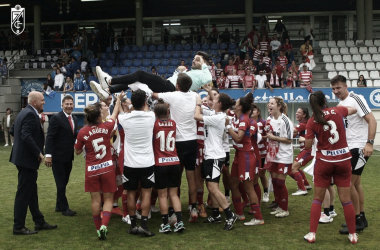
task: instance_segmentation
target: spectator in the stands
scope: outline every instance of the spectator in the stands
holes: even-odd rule
[[[287,57],[288,63],[291,63],[294,59],[293,48],[289,41],[289,39],[285,39],[285,43],[282,45],[281,50],[282,51],[284,52],[286,57]]]
[[[243,58],[240,57],[240,55],[236,55],[235,59],[234,60],[234,65],[236,66],[236,70],[240,64],[244,64],[244,62]]]
[[[198,42],[202,44],[206,43],[207,41],[207,33],[204,25],[202,23],[200,26],[200,29],[197,25],[197,30],[199,30]]]
[[[301,46],[300,50],[302,54],[303,57],[306,57],[307,62],[310,64],[309,69],[310,70],[312,70],[316,65],[314,59],[314,55],[312,46],[309,44],[310,42],[309,40],[305,40],[305,43]]]
[[[223,70],[221,66],[221,64],[219,61],[216,66],[215,73],[216,79],[218,79],[219,78],[221,73]]]
[[[63,91],[64,85],[64,76],[61,72],[60,69],[56,69],[56,74],[54,80],[54,90],[57,91]]]
[[[218,39],[219,32],[216,27],[216,24],[212,24],[211,39],[211,43],[217,43],[217,39]]]
[[[97,53],[101,51],[101,48],[99,43],[98,40],[95,35],[93,35],[88,47],[87,56],[85,57],[89,58],[93,58],[91,57],[97,58]]]
[[[238,45],[241,41],[240,34],[240,33],[239,29],[235,29],[234,39],[236,44]],[[242,58],[244,58],[243,56]]]
[[[63,52],[66,52],[67,54],[71,54],[71,53],[73,50],[70,46],[69,40],[68,42],[67,40],[64,50],[63,48]]]
[[[269,84],[269,88],[271,92],[273,92],[273,88],[283,88],[283,84],[281,80],[281,75],[280,77],[277,73],[277,70],[272,70],[272,72],[270,76]]]
[[[88,62],[85,60],[83,60],[80,65],[81,72],[84,74],[87,72],[88,67],[86,66],[88,66]]]
[[[64,85],[64,90],[62,91],[67,92],[74,90],[73,89],[73,82],[71,77],[67,76],[66,78],[65,87]]]
[[[287,29],[286,28],[284,24],[283,24],[281,19],[278,19],[278,20],[273,31],[274,32],[276,32],[278,36],[278,38],[281,42],[283,32]]]
[[[12,147],[14,139],[11,133],[10,132],[11,129],[13,124],[14,124],[15,120],[14,116],[13,116],[11,108],[7,108],[2,120],[2,131],[3,129],[6,144],[4,145],[5,147],[9,146],[9,138],[7,137],[10,137],[10,140]]]
[[[225,31],[222,33],[221,38],[223,43],[230,43],[231,39],[231,35],[229,31],[228,32],[228,28],[225,28]]]
[[[273,70],[264,63],[263,64],[262,63],[258,69],[258,72],[263,71],[263,74],[267,76],[267,80],[269,83],[271,73],[272,71]]]
[[[298,82],[299,69],[298,68],[295,61],[292,61],[291,65],[288,69],[288,73],[289,71],[292,75],[292,78],[295,79],[296,83],[296,87],[299,87]]]
[[[363,75],[360,75],[358,80],[357,81],[357,87],[367,87],[367,83],[366,80]]]
[[[299,79],[300,87],[302,88],[306,88],[311,87],[310,83],[311,84],[313,80],[312,72],[308,70],[307,66],[305,65],[303,65],[303,69],[299,74]]]
[[[61,48],[62,46],[62,37],[59,29],[57,29],[56,33],[54,35],[54,48]]]
[[[255,49],[254,47],[253,58],[252,56],[254,64],[257,67],[259,64],[261,60],[262,54],[263,56],[263,51],[261,51],[260,46],[260,44],[257,44]]]
[[[226,78],[225,73],[226,72],[222,71],[221,70],[220,75],[217,79],[217,84],[219,89],[224,89],[229,87],[227,86],[226,85]]]
[[[301,35],[301,31],[303,31],[303,35],[305,40],[312,40],[312,38],[314,38],[313,30],[310,24],[306,21],[305,22],[304,20],[303,25],[300,29],[298,33],[298,35]]]
[[[80,61],[81,59],[81,55],[82,57],[80,50],[79,52],[79,48],[78,45],[75,45],[74,48],[74,50],[71,54],[71,56],[76,58],[77,61]]]
[[[233,69],[231,74],[227,75],[227,79],[226,81],[228,82],[229,88],[239,88],[240,86],[240,76],[239,76],[235,73],[238,72],[234,69]],[[227,86],[227,83],[226,84]]]
[[[66,74],[72,77],[76,74],[74,73],[78,71],[80,72],[81,68],[81,66],[79,62],[77,61],[75,57],[71,57],[71,63],[69,69],[71,69],[66,71],[68,72]],[[69,72],[69,70],[70,71],[70,75]]]
[[[55,80],[56,72],[58,67],[56,66],[58,65],[53,65],[53,72],[51,73],[51,77],[54,81]]]
[[[285,30],[282,35],[282,41],[284,44],[287,38],[290,42],[290,40],[289,31],[287,30]]]
[[[264,55],[261,59],[259,65],[259,67],[264,64],[270,67],[271,67],[272,63],[272,61],[268,54],[268,51],[266,51],[265,50]]]
[[[184,66],[188,71],[188,66],[185,65],[185,61],[183,60],[181,60],[180,65],[180,66]]]
[[[284,52],[282,51],[280,51],[279,56],[277,59],[279,60],[281,65],[286,69],[288,64],[288,60],[286,56],[284,56]]]
[[[77,46],[79,51],[80,50],[82,49],[82,44],[83,38],[80,33],[79,34],[77,30],[74,34],[74,35],[72,39],[72,42],[75,50],[76,45]]]
[[[269,25],[269,23],[266,17],[263,15],[260,20],[259,25],[259,29],[261,37],[262,36],[268,36],[268,31],[270,30]]]
[[[272,53],[272,62],[274,63],[276,60],[279,54],[278,54],[281,47],[281,42],[277,39],[277,35],[275,34],[274,33],[273,38],[270,44]]]
[[[85,27],[82,30],[82,31],[81,35],[83,39],[82,42],[82,50],[83,58],[84,56],[87,60],[91,60],[93,58],[89,58],[87,57],[88,43],[90,35],[91,34],[88,34]]]
[[[272,72],[275,71],[276,71],[276,74],[279,79],[279,80],[282,85],[283,77],[284,79],[284,74],[286,67],[282,66],[280,60],[276,60],[275,66],[273,67]]]
[[[214,86],[218,85],[216,83],[216,67],[214,62],[210,59],[209,58],[208,68],[210,72],[211,73],[213,86]]]
[[[151,68],[151,73],[155,75],[159,75],[158,74],[155,67],[153,65]]]
[[[248,53],[246,53],[244,60],[243,66],[246,67],[244,66],[248,65],[248,63],[250,59],[250,57]]]
[[[253,60],[251,58],[250,60],[249,58],[248,63],[247,65],[246,63],[245,70],[248,70],[249,69],[253,75],[256,71],[257,69],[257,68],[254,64]]]
[[[54,81],[49,73],[47,76],[47,83],[46,81],[48,88],[49,86],[52,90],[54,87]]]
[[[228,63],[229,62],[230,63],[226,66],[225,66],[224,70],[227,76],[233,73],[232,72],[234,69],[235,71],[237,70],[237,66],[233,64],[235,63],[234,62],[233,59],[229,59]]]
[[[302,62],[299,66],[298,70],[301,71],[303,70],[303,66],[306,66],[308,71],[309,70],[311,69],[311,66],[309,62],[308,63],[308,58],[305,56],[302,57]]]
[[[253,26],[251,31],[247,34],[247,37],[250,38],[253,46],[256,47],[256,46],[260,41],[260,37],[257,30],[255,26]]]
[[[69,64],[70,58],[67,52],[63,52],[60,56],[59,58],[63,61],[61,62],[64,62],[67,66],[68,62]]]
[[[195,31],[194,27],[190,27],[190,36],[189,41],[190,39],[191,43],[196,43],[198,34],[196,30]]]
[[[264,35],[263,34],[262,39],[260,43],[260,49],[263,53],[267,51],[269,54],[270,50],[270,45],[268,41],[266,40],[266,36]]]
[[[220,57],[222,61],[224,59],[226,54],[227,55],[229,56],[228,48],[225,48],[221,53]],[[228,62],[227,63],[228,65]]]
[[[239,46],[240,54],[240,58],[242,58],[242,59],[246,57],[246,54],[249,55],[248,52],[249,52],[249,48],[251,48],[252,50],[253,46],[252,48],[252,43],[250,39],[246,36],[244,36],[242,40],[240,42]]]
[[[219,63],[221,63],[221,67],[224,71],[225,69],[225,68],[228,64],[229,66],[229,54],[227,53],[228,54],[224,54],[223,58],[222,56],[223,60]]]
[[[118,39],[119,38],[115,37],[113,42],[112,49],[114,56],[115,59],[115,63],[118,63],[119,61],[119,57],[121,49],[121,46],[119,44]]]
[[[75,76],[73,85],[73,89],[74,93],[76,91],[86,91],[86,85],[84,79],[82,78],[80,73],[78,72],[76,72],[76,76]]]
[[[259,88],[260,89],[269,88],[267,78],[267,76],[265,75],[263,70],[260,70],[258,75],[255,76],[256,83],[255,88],[255,89]]]
[[[243,64],[239,64],[238,68],[237,75],[239,75],[242,80],[246,74],[245,70],[243,66]]]
[[[255,75],[253,74],[251,74],[251,70],[249,69],[246,70],[246,75],[241,79],[242,85],[244,91],[244,93],[247,88],[252,90],[252,93],[256,84],[255,77]]]
[[[57,64],[57,66],[61,71],[64,75],[65,75],[67,71],[66,72],[66,67],[64,66],[66,66],[65,62],[60,63],[62,64]]]
[[[288,74],[286,78],[286,85],[287,87],[291,87],[292,88],[297,87],[297,84],[298,76],[291,71],[288,71]]]

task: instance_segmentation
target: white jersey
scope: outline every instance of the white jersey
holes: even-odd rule
[[[226,155],[223,146],[223,136],[225,133],[225,124],[226,114],[222,112],[216,113],[211,111],[211,112],[203,112],[204,129],[205,141],[204,139],[205,149],[205,160],[212,159],[219,159],[223,158],[224,159]]]
[[[125,132],[124,149],[124,165],[133,168],[144,168],[152,166],[155,164],[152,139],[153,137],[153,130],[155,122],[155,115],[152,111],[147,112],[141,111],[132,111],[131,113],[120,115],[118,116],[119,122],[122,126]]]
[[[292,140],[293,138],[293,124],[289,118],[284,114],[280,115],[277,120],[273,117],[272,116],[269,122],[269,123],[272,128],[273,132],[273,135]],[[280,142],[279,141],[278,151],[273,161],[274,162],[278,163],[291,164],[293,163],[293,147],[292,143],[288,144]],[[268,123],[267,121],[267,125],[268,127]]]
[[[366,101],[362,95],[358,95],[353,92],[350,92],[346,99],[340,101],[340,105],[348,107],[353,107],[357,109],[357,113],[350,115],[345,118],[346,132],[346,136],[349,149],[358,148],[362,149],[366,144],[368,137],[368,124],[363,117],[372,112],[368,105]]]
[[[158,96],[160,98],[166,103],[170,104],[170,112],[172,119],[177,123],[176,130],[176,142],[184,141],[197,140],[197,130],[196,121],[194,120],[194,116],[196,104],[197,93],[193,92],[183,92],[177,91],[175,92],[159,93]]]

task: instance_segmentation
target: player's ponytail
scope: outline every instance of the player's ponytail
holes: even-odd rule
[[[316,91],[310,94],[310,102],[309,100],[313,113],[314,121],[320,124],[327,125],[328,125],[327,121],[325,120],[324,115],[322,111],[322,108],[326,107],[326,103],[325,96],[322,91],[318,90],[320,91]]]
[[[219,100],[218,102],[222,104],[221,107],[221,111],[224,112],[228,109],[229,109],[233,106],[235,102],[230,98],[230,96],[224,93],[220,93],[219,96]]]
[[[253,95],[252,93],[249,93],[247,94],[243,97],[240,98],[240,104],[242,107],[242,113],[244,114],[251,110],[251,106],[253,103],[254,102]]]
[[[88,106],[84,108],[86,122],[90,125],[97,124],[98,122],[99,117],[101,117],[101,111],[99,107],[95,105],[88,105]]]
[[[158,99],[158,101],[154,108],[154,112],[158,120],[159,119],[167,119],[168,115],[168,108],[167,106],[162,99]]]

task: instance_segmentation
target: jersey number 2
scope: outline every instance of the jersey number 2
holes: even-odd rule
[[[173,137],[172,136],[174,132],[175,131],[170,131],[167,136],[165,141],[165,132],[163,131],[159,131],[156,135],[156,139],[160,138],[160,151],[164,152],[166,147],[166,151],[170,151],[168,152],[174,151],[175,145],[175,138]]]
[[[95,153],[97,153],[99,154],[96,154],[96,158],[98,159],[102,159],[106,154],[106,146],[104,145],[100,145],[98,144],[103,142],[103,138],[101,137],[102,138],[94,139],[92,142]],[[101,153],[100,153],[97,152],[102,151]]]
[[[328,140],[331,144],[335,144],[339,139],[339,133],[337,131],[337,127],[335,122],[330,120],[326,122],[330,125],[324,125],[324,131],[328,131],[330,128],[330,133],[332,136],[333,137],[329,137]]]

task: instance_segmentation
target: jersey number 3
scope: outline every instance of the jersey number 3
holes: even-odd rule
[[[328,140],[331,144],[335,144],[339,139],[339,132],[338,134],[336,123],[333,121],[330,120],[326,122],[330,125],[324,125],[324,131],[328,131],[330,128],[330,133],[332,136],[333,137],[329,137]]]
[[[174,151],[175,147],[175,138],[171,135],[173,135],[174,131],[170,131],[165,139],[165,132],[163,131],[159,131],[156,135],[156,139],[160,138],[160,151],[164,152],[166,147],[166,151],[170,151],[168,152]]]

